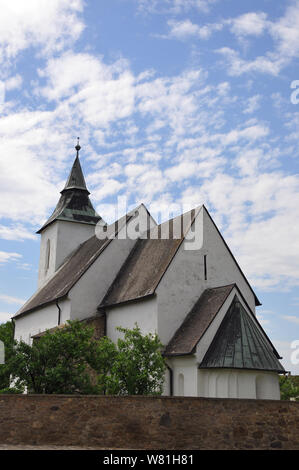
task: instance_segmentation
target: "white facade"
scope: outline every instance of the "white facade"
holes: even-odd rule
[[[95,234],[95,226],[90,224],[57,220],[56,220],[43,230],[41,235],[39,269],[38,282],[38,287],[41,287],[59,268],[63,263],[68,255],[69,255],[82,243]]]
[[[106,314],[107,336],[116,342],[119,337],[123,336],[116,328],[120,326],[124,328],[133,329],[136,323],[137,323],[143,335],[150,333],[154,334],[158,331],[157,324],[157,301],[156,297],[150,297],[152,298],[121,305],[106,309]]]
[[[184,219],[185,237],[167,266],[153,292],[150,288],[151,295],[135,299],[129,302],[106,307],[106,335],[115,342],[122,334],[115,329],[119,326],[132,329],[137,324],[143,334],[157,333],[162,343],[166,346],[170,341],[200,297],[207,289],[235,285],[198,342],[193,354],[167,357],[168,370],[165,377],[164,394],[168,396],[171,392],[176,396],[194,396],[227,398],[280,399],[278,373],[255,370],[231,369],[201,369],[200,365],[212,342],[235,296],[249,315],[255,314],[255,295],[215,226],[204,206],[195,209],[195,220],[190,227],[191,220]],[[101,253],[90,264],[64,297],[16,317],[15,322],[15,339],[30,343],[32,336],[70,320],[89,318],[97,314],[98,308],[133,249],[142,232],[157,225],[143,205],[142,205],[120,220],[118,237],[109,241]],[[41,239],[38,289],[40,289],[60,270],[67,257],[83,243],[95,234],[95,225],[77,222],[56,220],[42,230]],[[162,228],[163,236],[167,236],[167,227],[165,223]],[[115,229],[112,223],[108,228],[108,233],[114,233]],[[265,341],[272,347],[266,336]]]
[[[17,341],[22,340],[31,344],[32,339],[31,337],[48,329],[54,328],[58,325],[59,311],[58,307],[56,303],[52,303],[34,311],[27,315],[22,316],[15,320],[15,338]],[[66,321],[70,319],[71,303],[69,299],[60,300],[58,304],[61,310],[61,324],[65,323]]]
[[[205,397],[224,398],[259,399],[265,399],[280,400],[280,392],[278,374],[271,372],[231,369],[222,369],[208,370],[198,369],[198,385],[197,396]]]

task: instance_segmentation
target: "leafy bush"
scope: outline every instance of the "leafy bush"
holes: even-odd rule
[[[6,393],[21,393],[25,388],[29,393],[52,394],[99,394],[138,395],[161,394],[162,390],[165,370],[165,364],[161,352],[162,345],[157,336],[150,334],[143,336],[137,324],[134,329],[117,328],[125,337],[118,339],[116,346],[109,338],[104,337],[97,341],[93,339],[94,329],[78,321],[69,321],[66,326],[55,331],[48,331],[31,345],[21,341],[16,343],[7,366],[12,378],[13,388],[3,387]]]

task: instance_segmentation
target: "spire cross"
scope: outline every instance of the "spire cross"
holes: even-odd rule
[[[79,156],[79,152],[81,148],[80,144],[79,143],[79,137],[77,137],[77,146],[76,144],[75,148],[77,152],[77,158]]]

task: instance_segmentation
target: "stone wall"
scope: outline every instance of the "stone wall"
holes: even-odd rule
[[[31,445],[85,446],[108,449],[283,449],[299,449],[299,403],[267,400],[250,400],[172,397],[131,397],[35,395],[0,395],[0,444]]]

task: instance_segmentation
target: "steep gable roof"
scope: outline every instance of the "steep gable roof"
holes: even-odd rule
[[[185,319],[168,344],[164,352],[165,356],[171,356],[193,354],[197,344],[217,314],[227,298],[235,286],[235,284],[230,284],[232,285],[206,289],[199,298]]]
[[[70,290],[94,261],[95,261],[111,240],[100,240],[95,236],[93,236],[78,247],[70,256],[61,267],[49,280],[46,284],[39,289],[17,313],[13,318],[17,318],[29,312],[61,298],[67,295]]]
[[[199,367],[202,368],[230,368],[249,369],[273,371],[280,373],[285,372],[274,351],[265,338],[264,333],[258,323],[246,311],[236,296],[235,297],[222,322],[214,338]]]
[[[154,294],[157,287],[185,237],[187,232],[192,224],[200,208],[198,208],[181,215],[162,224],[147,232],[146,238],[140,238],[123,265],[99,306],[99,309],[142,298]],[[169,228],[169,238],[163,238],[166,227]],[[177,229],[179,226],[181,234],[179,238],[174,238],[173,234],[178,233]],[[155,240],[152,236],[156,236]]]

